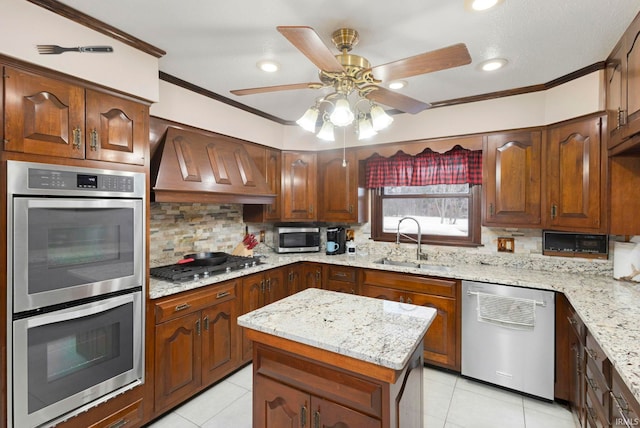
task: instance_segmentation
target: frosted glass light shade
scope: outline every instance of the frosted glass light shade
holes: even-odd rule
[[[328,141],[335,141],[334,132],[334,125],[329,121],[325,120],[320,130],[317,135],[317,137],[323,140]]]
[[[319,111],[317,107],[311,107],[305,112],[303,116],[299,118],[296,122],[299,126],[306,130],[310,132],[315,133],[316,128],[316,124]]]
[[[370,111],[372,124],[374,130],[377,131],[381,130],[389,126],[393,122],[393,118],[386,113],[382,107],[378,105],[372,106]]]
[[[341,127],[346,126],[352,123],[354,119],[354,114],[351,110],[349,103],[347,99],[342,98],[337,101],[335,105],[334,109],[330,116],[330,120],[333,125]]]
[[[358,140],[366,139],[371,137],[377,134],[373,127],[370,119],[364,117],[358,121]]]

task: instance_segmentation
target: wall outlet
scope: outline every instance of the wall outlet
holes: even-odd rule
[[[497,240],[497,251],[500,252],[508,252],[513,253],[515,249],[515,242],[514,238],[504,237],[498,237]]]

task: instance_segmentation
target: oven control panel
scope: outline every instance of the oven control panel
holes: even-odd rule
[[[113,175],[105,174],[89,174],[66,171],[61,171],[29,168],[28,184],[29,188],[34,189],[89,190],[109,192],[117,192],[134,193],[134,178],[130,176]]]

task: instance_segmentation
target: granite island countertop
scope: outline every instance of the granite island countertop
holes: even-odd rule
[[[310,288],[238,317],[238,325],[265,333],[364,361],[395,370],[403,370],[417,346],[422,346],[422,339],[436,314],[435,309],[415,305],[329,291],[314,288]]]
[[[430,268],[419,268],[377,264],[380,254],[337,255],[329,256],[319,253],[309,253],[297,255],[282,255],[267,253],[261,265],[201,280],[175,284],[151,278],[149,295],[154,299],[291,264],[304,261],[423,275],[494,283],[558,291],[564,293],[635,397],[640,403],[640,285],[614,280],[611,276],[566,272],[561,269],[553,271],[537,270],[523,263],[526,268],[515,266],[486,265],[475,263],[450,263],[433,261]]]

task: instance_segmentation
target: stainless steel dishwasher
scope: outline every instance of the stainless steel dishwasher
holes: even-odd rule
[[[462,281],[462,359],[461,363],[462,375],[546,399],[554,400],[555,299],[555,292],[543,290],[469,281]]]

